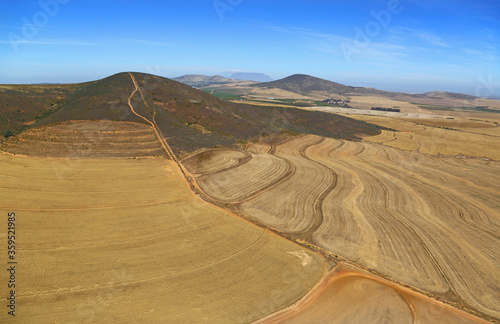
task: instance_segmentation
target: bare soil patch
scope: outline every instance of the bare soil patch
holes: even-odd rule
[[[295,305],[256,323],[262,324],[267,323],[399,323],[490,323],[486,321],[404,288],[368,274],[351,270],[346,267],[342,269],[336,269],[314,290],[306,297]]]

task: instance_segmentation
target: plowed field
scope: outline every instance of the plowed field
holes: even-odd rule
[[[230,191],[234,182],[244,189],[242,180],[259,176],[260,191],[248,179],[246,185],[252,188],[252,195],[245,195],[246,199],[232,199],[230,195],[224,196],[226,202],[232,200],[232,207],[256,222],[265,224],[284,234],[317,246],[350,263],[453,304],[491,317],[500,318],[500,280],[500,235],[500,162],[477,159],[433,157],[429,154],[410,152],[385,145],[344,141],[308,135],[290,141],[258,154],[258,165],[267,165],[275,161],[283,161],[294,171],[277,183],[270,168],[266,168],[268,176],[262,178],[250,161],[232,169],[239,172],[225,173],[225,182],[219,181],[217,187],[201,186],[208,196],[220,199],[220,192]],[[209,173],[198,179],[203,184],[218,180],[220,173]],[[410,134],[406,141],[413,143]],[[202,161],[200,167],[207,168]]]

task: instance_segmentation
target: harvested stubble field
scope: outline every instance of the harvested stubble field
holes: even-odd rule
[[[263,164],[262,159],[286,161],[280,177],[276,177],[276,170],[271,168],[259,170],[259,177],[268,180],[260,185],[266,189],[248,191],[245,201],[233,200],[233,208],[259,223],[267,224],[279,231],[318,246],[361,268],[370,270],[390,279],[454,304],[495,318],[500,318],[499,298],[500,252],[500,217],[498,201],[500,194],[500,162],[491,161],[435,157],[376,144],[342,141],[308,135],[271,148],[259,156],[259,163]],[[243,183],[252,177],[255,168],[249,169],[250,161],[228,170],[225,174],[226,181],[218,183],[217,191],[204,185],[205,193],[214,199],[227,201],[229,197],[223,194],[234,183]],[[207,182],[217,179],[222,170],[212,174],[206,174],[197,179]],[[294,172],[285,173],[285,164]],[[200,167],[208,168],[204,163],[200,161]],[[253,149],[251,144],[246,151]]]
[[[268,154],[264,152],[248,152],[253,158],[244,164],[244,172],[241,171],[242,166],[230,168],[199,177],[198,182],[199,186],[206,192],[214,192],[218,200],[225,201],[240,201],[245,199],[262,190],[266,187],[273,184],[282,177],[286,175],[289,170],[288,164],[284,160]]]
[[[16,212],[17,304],[16,318],[8,316],[6,311],[0,312],[0,322],[19,323],[93,322],[106,323],[246,323],[264,317],[292,304],[313,288],[327,270],[327,264],[321,257],[298,245],[247,222],[224,210],[204,202],[192,193],[174,162],[164,158],[122,159],[66,159],[31,157],[0,153],[0,209],[3,213]],[[8,271],[1,271],[0,282],[8,283]],[[5,265],[7,254],[4,244],[0,250]],[[8,294],[6,285],[0,292],[4,301]],[[0,231],[0,239],[6,243],[6,231]],[[1,226],[8,227],[5,220]]]
[[[304,217],[304,215],[314,215],[317,203],[323,193],[327,190],[334,179],[334,175],[327,169],[318,167],[316,162],[304,158],[301,154],[307,147],[318,142],[317,136],[305,136],[302,142],[292,141],[282,144],[276,148],[275,156],[283,159],[293,166],[294,173],[288,178],[267,191],[242,204],[241,211],[247,215],[262,222],[290,233],[298,233],[306,231],[316,222],[314,217]],[[279,199],[269,199],[269,197],[282,197]],[[246,171],[240,169],[240,173],[246,174]]]
[[[206,169],[200,168],[197,169],[198,175],[207,173],[220,171],[237,165],[246,159],[250,157],[250,154],[246,154],[242,152],[231,150],[226,150],[223,155],[219,150],[208,150],[195,155],[191,158],[187,158],[183,160],[184,166],[192,170],[196,168],[196,165],[200,165],[202,164],[208,167]]]
[[[385,130],[379,135],[365,138],[366,142],[381,143],[385,145],[411,151],[417,151],[428,155],[449,156],[459,156],[483,158],[494,160],[500,160],[500,147],[498,144],[500,136],[500,127],[492,122],[475,121],[470,119],[458,118],[455,120],[437,119],[433,120],[423,119],[403,120],[396,118],[365,116],[355,116],[354,118],[397,130],[393,132]]]

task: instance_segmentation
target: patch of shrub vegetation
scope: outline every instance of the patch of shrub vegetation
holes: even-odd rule
[[[14,132],[13,132],[10,130],[4,130],[3,135],[6,138],[10,138],[8,137],[14,136]]]

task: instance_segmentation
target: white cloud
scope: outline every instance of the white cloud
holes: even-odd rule
[[[347,44],[356,48],[354,37],[346,37],[342,35],[327,33],[296,27],[287,27],[263,26],[263,28],[273,31],[283,33],[294,35],[302,39],[302,46],[317,52],[330,54],[340,57],[345,56],[341,48],[341,44]],[[370,38],[369,43],[366,47],[358,49],[356,55],[354,53],[352,58],[357,60],[368,61],[372,64],[376,61],[381,61],[385,62],[400,58],[409,56],[410,47],[390,42],[376,42],[374,38]]]
[[[417,39],[431,45],[442,47],[451,47],[449,43],[440,36],[432,32],[423,30],[418,30],[406,27],[401,26],[397,26],[388,29],[389,33],[390,33],[397,39],[401,41],[411,42],[411,39]]]
[[[421,39],[430,44],[443,47],[450,47],[446,42],[442,40],[442,38],[434,34],[426,32],[414,32],[413,35]]]

